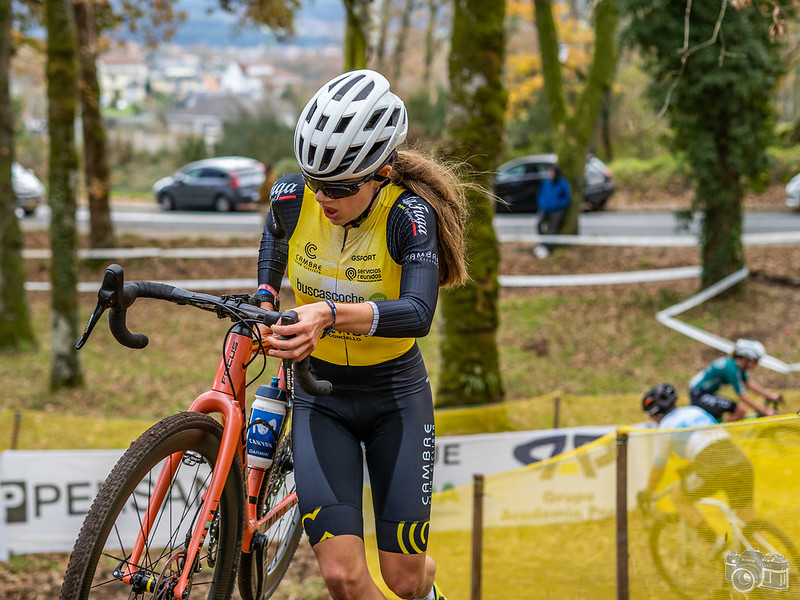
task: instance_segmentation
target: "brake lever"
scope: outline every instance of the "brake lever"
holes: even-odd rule
[[[98,294],[98,302],[91,315],[80,339],[76,345],[76,349],[79,350],[84,346],[103,313],[108,308],[115,306],[122,291],[123,280],[119,276],[122,272],[122,267],[115,264],[107,266]]]
[[[82,335],[80,339],[75,346],[76,350],[80,350],[84,346],[96,325],[106,308],[106,307],[98,303],[94,309],[89,319]]]

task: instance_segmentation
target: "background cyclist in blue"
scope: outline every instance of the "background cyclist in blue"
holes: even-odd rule
[[[387,79],[370,69],[346,73],[325,84],[306,105],[297,123],[293,148],[302,173],[282,176],[273,187],[259,255],[259,293],[274,306],[286,268],[294,292],[299,320],[295,325],[273,327],[273,333],[293,338],[272,340],[271,357],[301,359],[310,354],[313,374],[334,384],[332,395],[314,398],[297,389],[292,429],[295,473],[302,523],[333,599],[374,600],[384,598],[367,569],[363,532],[363,464],[366,457],[372,493],[381,574],[388,587],[403,599],[445,600],[434,580],[437,565],[427,553],[434,458],[434,425],[432,396],[427,372],[415,338],[427,335],[433,319],[440,286],[460,285],[467,279],[463,230],[467,186],[449,168],[423,153],[398,148],[408,133],[407,113],[403,101],[391,92]]]
[[[688,467],[682,471],[680,484],[672,491],[672,499],[676,508],[691,526],[695,527],[700,537],[721,550],[725,541],[723,537],[717,535],[695,504],[699,498],[710,496],[720,490],[724,491],[731,506],[746,523],[755,518],[754,499],[754,471],[751,462],[738,446],[731,441],[728,434],[709,413],[697,406],[686,406],[676,407],[677,391],[671,384],[662,384],[647,391],[642,400],[642,409],[657,423],[658,429],[674,431],[656,436],[653,463],[646,486],[638,495],[639,506],[648,504],[664,474],[666,465],[671,452],[688,461]]]
[[[745,414],[745,404],[761,415],[768,416],[776,414],[775,410],[757,402],[747,391],[752,391],[768,400],[779,402],[783,399],[780,394],[771,392],[762,386],[752,378],[750,372],[766,354],[764,347],[759,341],[741,338],[736,341],[732,356],[719,358],[694,376],[689,383],[691,404],[702,408],[712,415],[718,421],[722,421],[725,413],[729,413],[725,420],[730,421],[740,420]],[[722,385],[730,385],[738,396],[739,402],[716,394]]]

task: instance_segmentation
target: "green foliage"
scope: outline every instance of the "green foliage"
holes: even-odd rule
[[[620,158],[607,164],[613,174],[615,183],[621,188],[629,189],[637,191],[656,188],[660,189],[669,188],[683,184],[686,176],[685,168],[682,162],[673,155],[664,153],[648,159],[630,158]]]
[[[265,164],[276,164],[283,159],[292,157],[294,127],[280,121],[274,112],[267,111],[255,116],[244,115],[238,121],[225,126],[222,139],[215,145],[214,154],[218,156],[233,155],[247,156],[258,160]]]
[[[800,144],[788,147],[774,147],[770,148],[769,153],[770,171],[773,182],[785,184],[795,175],[800,171]]]
[[[425,90],[419,90],[410,94],[405,102],[409,116],[409,140],[417,140],[426,144],[430,144],[441,138],[444,129],[448,103],[448,95],[446,90],[440,87],[434,97]]]
[[[152,185],[159,179],[171,174],[188,161],[184,160],[185,156],[183,151],[171,151],[164,148],[156,152],[136,151],[130,143],[124,140],[118,139],[109,141],[108,148],[111,171],[112,197],[145,197],[152,198]]]
[[[677,3],[664,3],[647,0],[623,0],[629,11],[636,15],[629,23],[628,35],[642,48],[645,64],[653,79],[650,92],[659,107],[667,103],[667,110],[674,132],[671,145],[677,150],[687,153],[694,168],[693,176],[700,182],[718,178],[723,158],[726,168],[750,180],[757,178],[767,166],[765,151],[772,134],[771,94],[781,70],[779,46],[770,40],[767,20],[760,14],[756,5],[740,10],[729,9],[726,13],[720,37],[713,43],[704,45],[713,38],[720,7],[714,3],[695,3],[692,7],[688,45],[694,52],[687,52],[685,66],[681,69],[681,45],[684,35],[685,7]]]
[[[694,3],[687,22],[686,8],[682,3],[651,0],[622,0],[624,9],[631,15],[626,34],[627,41],[641,48],[645,65],[653,80],[649,94],[668,116],[673,130],[672,149],[686,156],[692,178],[696,185],[695,208],[704,211],[702,234],[703,285],[709,285],[744,265],[744,257],[741,242],[742,202],[745,186],[763,186],[768,163],[766,150],[772,139],[773,125],[772,93],[782,69],[779,45],[770,39],[770,20],[761,12],[758,2],[737,9],[727,3],[721,5],[728,10],[721,14],[719,3]]]
[[[552,127],[543,88],[536,91],[537,98],[522,114],[519,118],[506,122],[505,129],[507,153],[506,159],[511,159],[529,154],[535,154],[555,151],[552,135]]]
[[[669,132],[667,120],[657,116],[645,94],[650,81],[642,66],[637,52],[622,52],[615,74],[612,94],[610,118],[610,133],[612,150],[615,157],[633,157],[646,160],[664,154],[666,150],[667,136]],[[603,161],[607,158],[595,152]]]
[[[187,136],[179,141],[178,147],[176,153],[179,158],[181,163],[188,163],[208,157],[207,147],[202,137],[198,136]]]

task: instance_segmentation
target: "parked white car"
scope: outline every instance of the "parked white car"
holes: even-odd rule
[[[12,162],[12,185],[17,201],[17,205],[23,212],[25,216],[29,216],[33,214],[38,206],[45,201],[45,187],[32,170],[24,167],[16,162]]]
[[[800,174],[797,174],[787,183],[786,188],[787,196],[786,205],[792,209],[800,211]]]

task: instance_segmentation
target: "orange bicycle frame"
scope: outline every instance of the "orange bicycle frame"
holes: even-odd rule
[[[199,395],[190,406],[189,411],[207,414],[217,413],[221,415],[224,429],[219,452],[207,489],[203,492],[201,509],[189,542],[182,572],[174,591],[174,598],[181,599],[188,585],[192,568],[202,547],[218,506],[235,454],[239,455],[247,476],[248,505],[242,546],[243,552],[249,552],[252,538],[257,528],[270,525],[296,503],[296,496],[294,492],[285,498],[260,519],[256,519],[257,498],[265,472],[257,468],[247,469],[247,459],[245,450],[246,370],[255,350],[262,349],[261,343],[254,344],[250,329],[242,325],[236,325],[227,337],[223,355],[220,360],[211,390]],[[178,452],[169,457],[160,471],[133,550],[127,561],[128,565],[121,579],[130,584],[141,556],[152,525],[167,493],[178,465],[183,458],[183,452]],[[281,387],[285,387],[282,369],[280,369]]]

